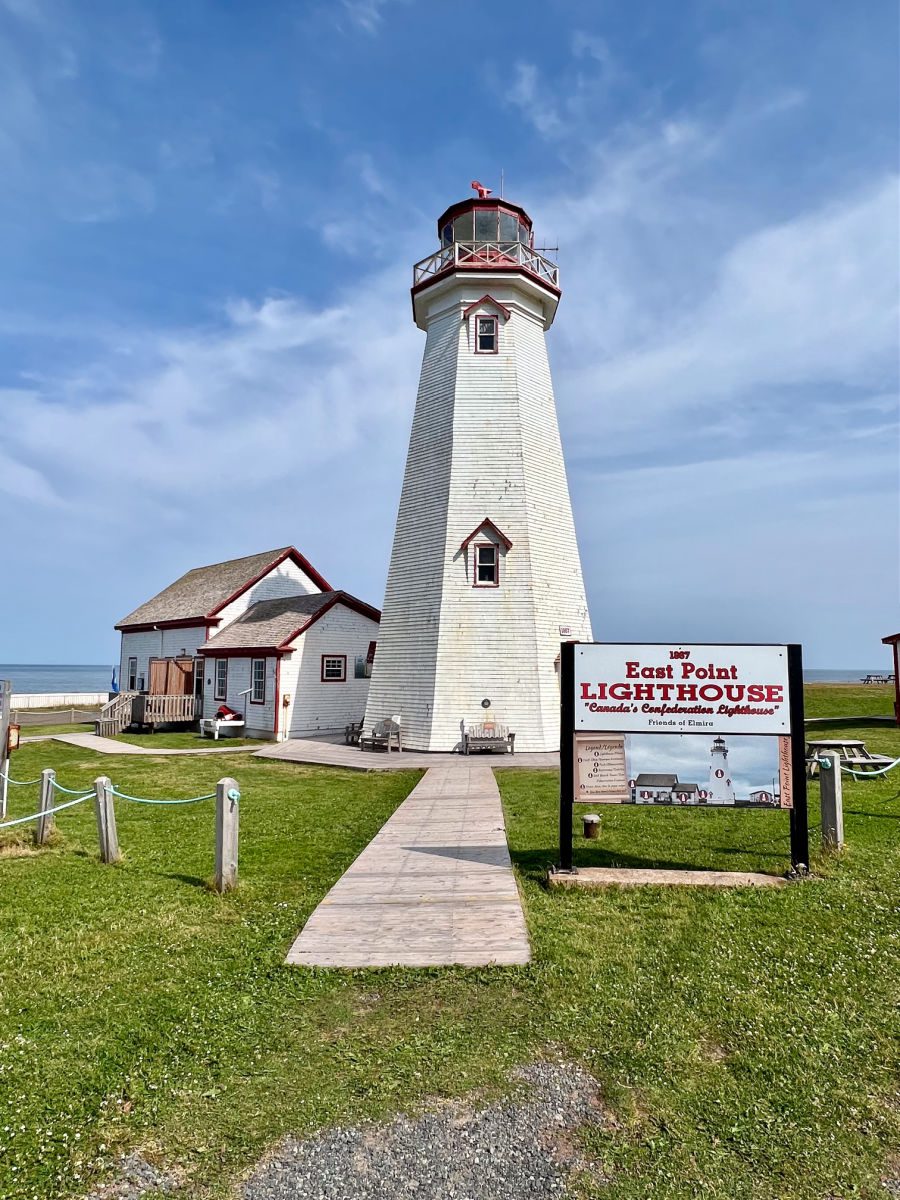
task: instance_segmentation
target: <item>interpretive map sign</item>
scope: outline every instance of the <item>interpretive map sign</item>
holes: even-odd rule
[[[575,658],[575,728],[581,730],[617,730],[635,732],[717,733],[787,735],[791,732],[786,646],[732,645],[669,645],[599,644],[577,644]]]
[[[600,803],[614,803],[628,801],[630,794],[625,751],[625,736],[619,734],[599,735],[577,734],[575,741],[576,768],[575,773],[576,799],[581,802]]]
[[[801,651],[799,646],[736,644],[645,644],[581,643],[563,642],[560,654],[561,716],[561,774],[560,823],[562,868],[571,870],[572,809],[574,804],[598,804],[790,810],[791,817],[791,857],[795,867],[808,861]]]

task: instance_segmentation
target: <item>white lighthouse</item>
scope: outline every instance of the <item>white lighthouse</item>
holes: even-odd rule
[[[728,747],[723,737],[717,737],[713,739],[710,752],[711,758],[709,774],[709,791],[712,801],[719,804],[735,804],[735,794],[728,764]]]
[[[521,207],[489,196],[479,184],[479,197],[453,204],[438,220],[439,249],[414,266],[413,313],[426,341],[365,720],[367,727],[388,716],[400,715],[404,746],[421,750],[450,751],[460,743],[460,724],[495,719],[516,734],[516,750],[544,752],[559,745],[558,653],[561,639],[591,640],[591,630],[569,496],[545,340],[560,299],[558,267],[535,249],[531,219]]]

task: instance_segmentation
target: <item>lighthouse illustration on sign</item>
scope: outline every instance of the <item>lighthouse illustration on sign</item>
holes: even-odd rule
[[[453,204],[438,220],[439,249],[414,266],[413,316],[426,341],[365,718],[366,729],[387,717],[400,717],[404,747],[447,752],[459,746],[462,727],[493,720],[515,734],[516,751],[548,751],[559,746],[558,648],[562,639],[591,640],[591,630],[560,439],[545,336],[555,317],[560,297],[558,267],[534,247],[532,222],[525,210],[472,183],[479,196]]]
[[[735,804],[735,793],[728,765],[728,749],[725,740],[721,737],[717,737],[713,740],[710,752],[711,757],[708,788],[712,801],[721,804]]]

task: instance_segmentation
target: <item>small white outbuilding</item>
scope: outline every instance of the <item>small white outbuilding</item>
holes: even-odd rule
[[[337,590],[292,546],[191,570],[116,624],[122,636],[120,666],[121,694],[116,721],[122,729],[134,719],[154,724],[212,717],[222,704],[243,716],[246,736],[276,739],[318,732],[334,732],[363,717],[380,618],[378,610],[344,591]]]

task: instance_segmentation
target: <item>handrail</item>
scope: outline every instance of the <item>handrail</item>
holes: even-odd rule
[[[454,266],[478,269],[484,268],[523,267],[543,281],[556,288],[559,284],[559,267],[524,243],[504,241],[477,242],[455,242],[442,248],[414,265],[414,285],[433,277]]]

